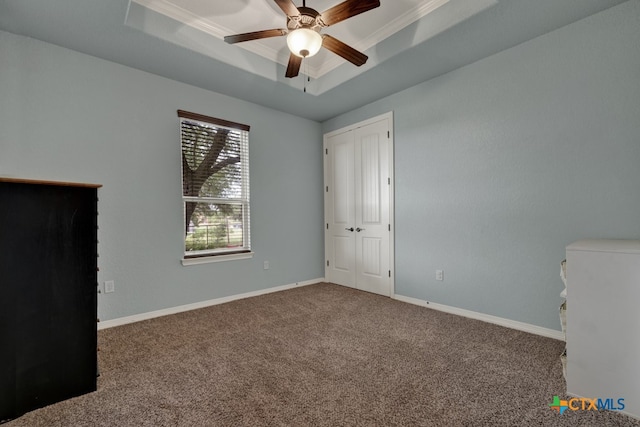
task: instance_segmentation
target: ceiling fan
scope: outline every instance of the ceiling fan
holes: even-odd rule
[[[225,36],[224,41],[230,44],[253,40],[287,35],[287,44],[290,50],[290,55],[285,76],[289,78],[296,77],[299,73],[301,63],[303,58],[307,58],[314,55],[323,47],[347,60],[357,66],[363,65],[369,57],[328,34],[320,34],[321,29],[337,23],[380,6],[380,0],[347,0],[320,13],[313,9],[305,6],[307,1],[303,0],[303,6],[297,8],[291,0],[273,0],[287,16],[287,29],[273,29]]]

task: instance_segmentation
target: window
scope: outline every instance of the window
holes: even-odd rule
[[[250,253],[249,218],[249,175],[248,146],[249,126],[184,111],[178,110],[181,128],[182,177],[184,220],[184,264],[189,264],[189,259],[196,261],[208,257],[224,255],[235,255],[241,258]],[[234,258],[231,256],[220,259]]]

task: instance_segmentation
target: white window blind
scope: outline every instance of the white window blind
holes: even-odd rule
[[[199,257],[246,252],[250,252],[249,158],[249,126],[184,111],[178,110],[181,130],[182,173],[184,216],[185,258]]]

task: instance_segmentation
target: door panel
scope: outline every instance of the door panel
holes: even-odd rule
[[[361,202],[360,206],[361,212],[361,224],[376,223],[380,223],[380,205],[381,201],[380,186],[380,142],[377,134],[371,134],[363,136],[360,142],[361,167],[360,176],[360,196]]]
[[[379,278],[383,275],[380,269],[381,265],[380,258],[382,239],[376,238],[362,238],[362,253],[361,257],[362,263],[362,274],[372,276]]]
[[[348,272],[352,267],[352,263],[349,261],[354,257],[353,243],[353,239],[351,238],[340,236],[334,236],[334,243],[333,247],[335,256],[334,257],[333,268],[344,272]]]
[[[353,147],[350,138],[343,138],[336,139],[334,148],[332,152],[333,168],[332,185],[331,185],[333,197],[333,219],[335,224],[340,224],[346,226],[350,223],[353,225],[354,214],[353,203],[351,203],[353,196]]]

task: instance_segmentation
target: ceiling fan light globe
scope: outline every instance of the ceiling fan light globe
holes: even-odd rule
[[[290,50],[294,55],[305,58],[313,56],[319,51],[322,45],[322,37],[318,32],[308,28],[299,28],[290,32],[287,36],[287,44]]]

